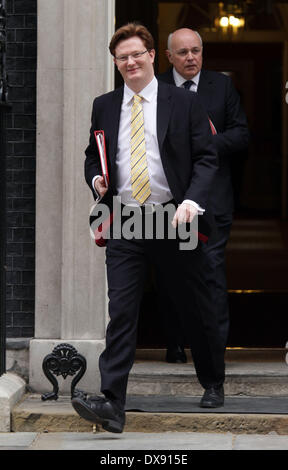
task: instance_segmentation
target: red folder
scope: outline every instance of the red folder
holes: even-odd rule
[[[105,135],[103,130],[95,130],[94,133],[95,138],[98,148],[101,165],[102,172],[105,182],[105,186],[108,187],[109,183],[109,177],[107,161],[106,146],[105,139]],[[105,247],[107,242],[105,235],[109,228],[113,220],[114,214],[113,216],[113,212],[103,223],[99,225],[99,227],[95,230],[94,235],[96,245],[100,247]],[[94,220],[94,218],[90,217],[90,227]]]
[[[198,232],[197,231],[198,239],[202,241],[203,243],[207,243],[207,242],[209,238],[208,236],[200,232]],[[196,232],[196,231],[192,230],[194,231],[195,234]]]
[[[102,174],[104,178],[106,187],[108,187],[109,183],[109,178],[107,161],[106,148],[104,131],[102,130],[96,130],[98,131],[94,131],[94,133],[96,141],[98,148],[100,159],[102,171]]]
[[[107,243],[107,237],[105,236],[111,225],[114,217],[114,213],[112,213],[103,223],[99,225],[93,233],[93,237],[95,241],[95,244],[100,247],[105,247]],[[96,218],[90,215],[90,227],[91,229],[93,223],[95,219]],[[92,233],[92,228],[91,231]]]
[[[213,123],[209,117],[208,119],[210,124],[211,130],[213,135],[217,134],[216,128],[215,127]]]

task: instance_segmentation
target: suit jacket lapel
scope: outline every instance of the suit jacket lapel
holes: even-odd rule
[[[211,102],[213,94],[213,80],[209,77],[209,73],[206,72],[208,71],[202,70],[200,76],[197,92],[201,98],[202,101],[208,112],[209,110],[209,106]]]
[[[111,141],[110,148],[110,159],[113,166],[114,166],[116,159],[117,148],[119,128],[121,108],[123,97],[124,88],[123,87],[116,89],[112,95],[111,107],[108,112],[109,112],[109,132]]]
[[[162,146],[167,132],[171,111],[171,95],[169,90],[169,86],[168,86],[160,81],[158,81],[158,86],[157,109],[157,135],[159,148],[161,153]]]

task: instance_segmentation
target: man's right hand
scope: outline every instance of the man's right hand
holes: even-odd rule
[[[105,195],[108,189],[105,184],[105,181],[103,176],[100,176],[95,180],[94,185],[95,189],[98,193],[101,198]]]

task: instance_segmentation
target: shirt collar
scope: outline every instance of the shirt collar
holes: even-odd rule
[[[142,90],[138,93],[145,101],[151,102],[158,90],[158,82],[155,76],[153,78],[147,86]],[[130,89],[125,82],[124,87],[123,103],[126,104],[130,102],[135,94],[135,92]]]
[[[183,83],[187,81],[187,80],[180,75],[174,67],[173,68],[173,75],[176,86],[180,87]],[[192,79],[196,86],[198,87],[200,76],[200,72],[201,74],[200,70]]]

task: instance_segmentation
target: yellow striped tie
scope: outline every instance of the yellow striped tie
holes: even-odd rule
[[[145,143],[143,111],[141,101],[142,101],[142,97],[138,95],[134,95],[134,101],[132,106],[131,119],[131,178],[132,194],[133,198],[137,200],[142,205],[151,194],[147,164]]]

